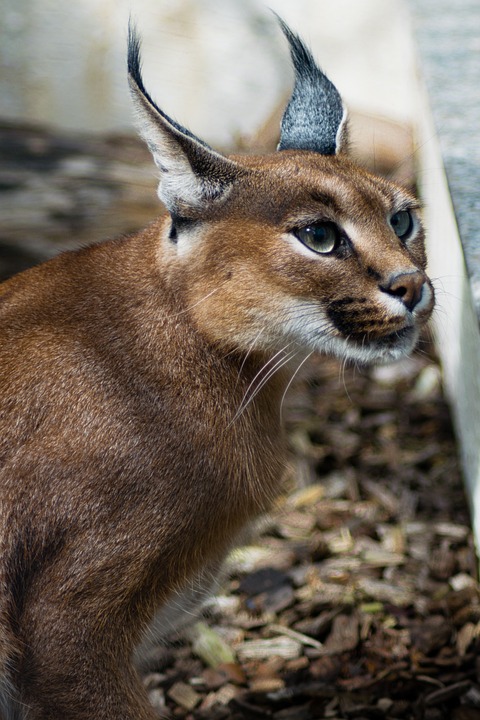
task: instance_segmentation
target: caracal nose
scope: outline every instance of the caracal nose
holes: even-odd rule
[[[379,286],[381,290],[386,293],[397,298],[402,301],[409,311],[413,311],[416,306],[420,301],[422,297],[425,280],[424,275],[418,271],[402,272],[392,275],[386,284]]]

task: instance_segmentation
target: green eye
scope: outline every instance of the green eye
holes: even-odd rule
[[[326,254],[330,253],[336,249],[340,242],[340,232],[337,226],[331,222],[322,222],[309,225],[299,229],[294,232],[295,236],[307,247],[316,253],[321,254]]]
[[[391,216],[390,221],[391,226],[397,236],[403,240],[410,236],[413,230],[414,224],[413,218],[411,212],[408,210],[402,210]]]

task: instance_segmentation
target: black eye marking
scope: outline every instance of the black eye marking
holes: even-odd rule
[[[177,228],[173,220],[172,221],[169,234],[169,238],[172,242],[176,244],[178,240],[178,233]]]
[[[313,223],[301,228],[294,230],[293,233],[307,248],[318,254],[327,255],[337,250],[341,242],[341,231],[335,223],[327,221]]]
[[[390,225],[399,239],[406,240],[411,236],[414,228],[414,220],[410,210],[400,210],[392,215],[390,219]]]
[[[180,233],[193,227],[197,224],[196,220],[189,218],[182,217],[172,213],[171,216],[171,224],[169,234],[169,239],[176,245],[178,241],[178,237]]]

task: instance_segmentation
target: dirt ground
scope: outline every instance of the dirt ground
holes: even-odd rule
[[[229,575],[217,598],[208,604],[207,618],[193,625],[169,647],[154,650],[143,678],[159,717],[192,720],[277,720],[411,718],[433,720],[480,720],[480,664],[477,660],[480,630],[480,590],[477,580],[477,563],[448,408],[442,394],[440,372],[425,340],[418,354],[396,366],[367,371],[341,367],[334,361],[318,358],[290,395],[285,413],[292,452],[291,494],[280,499],[274,513],[264,520],[250,546],[238,549],[229,560]],[[158,211],[150,155],[139,141],[59,136],[37,128],[3,125],[0,129],[0,177],[4,202],[0,211],[0,275],[5,276],[62,249],[144,225]],[[398,160],[389,157],[386,169],[379,166],[379,153],[372,164],[394,178]],[[402,139],[395,134],[388,145],[409,158]],[[408,183],[414,187],[412,163]]]
[[[292,394],[285,412],[292,453],[292,493],[280,499],[274,513],[263,521],[251,545],[236,550],[229,560],[229,577],[218,597],[208,604],[208,616],[188,629],[171,647],[153,652],[144,680],[159,717],[214,720],[276,720],[413,718],[460,720],[480,720],[480,663],[477,659],[480,629],[480,590],[477,580],[477,564],[449,411],[442,394],[440,371],[425,340],[417,355],[395,366],[366,370],[341,367],[337,362],[318,357]]]

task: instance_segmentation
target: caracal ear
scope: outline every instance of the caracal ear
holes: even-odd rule
[[[291,56],[295,72],[295,83],[293,93],[282,118],[280,139],[278,150],[292,149],[313,151],[325,155],[333,155],[346,151],[348,142],[347,131],[347,113],[340,95],[335,87],[317,65],[311,53],[299,36],[292,32],[282,19],[277,16],[282,30],[289,43]]]
[[[205,143],[166,115],[154,102],[144,87],[141,71],[140,40],[132,23],[130,23],[128,38],[128,71],[129,83],[139,130],[146,142],[161,173],[158,195],[172,215],[183,217],[193,217],[225,198],[235,180],[242,172],[238,165],[215,151]]]

